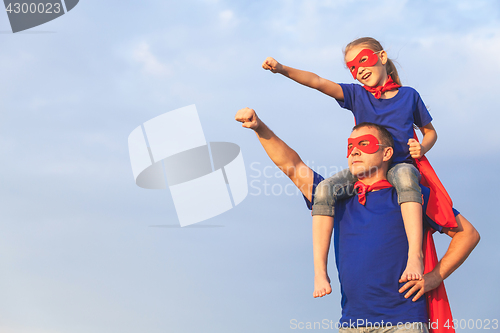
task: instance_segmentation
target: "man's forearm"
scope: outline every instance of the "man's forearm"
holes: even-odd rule
[[[274,133],[266,124],[259,120],[259,126],[255,131],[261,144],[270,158],[287,176],[291,177],[295,172],[294,168],[300,160],[299,155],[277,136]]]
[[[254,110],[249,108],[243,108],[236,113],[235,120],[243,123],[243,127],[249,128],[255,131],[261,144],[270,158],[292,181],[308,200],[312,200],[312,191],[314,179],[314,172],[308,166],[304,164],[299,155],[270,130],[258,117]]]
[[[467,258],[478,243],[480,239],[479,233],[476,230],[462,215],[458,215],[456,218],[458,226],[454,229],[445,229],[445,232],[452,237],[449,247],[444,256],[430,273],[433,274],[441,280],[445,279],[457,269]]]
[[[452,229],[444,228],[443,232],[452,237],[450,244],[447,251],[443,257],[432,271],[423,275],[423,280],[412,280],[407,282],[398,292],[405,293],[405,298],[413,296],[412,300],[416,301],[426,293],[438,287],[444,279],[445,279],[459,267],[466,259],[480,240],[479,234],[469,221],[461,215],[456,216],[457,227]],[[399,282],[405,282],[401,280]]]

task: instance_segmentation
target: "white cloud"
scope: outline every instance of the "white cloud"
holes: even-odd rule
[[[233,19],[234,18],[234,14],[233,11],[229,10],[225,10],[221,12],[220,11],[219,16],[222,21],[229,21]]]
[[[222,26],[223,27],[228,28],[232,28],[236,26],[238,22],[236,18],[235,14],[232,10],[226,9],[228,10],[224,10],[219,13],[219,19]]]
[[[150,45],[146,42],[142,42],[138,45],[137,45],[133,51],[133,59],[143,65],[142,71],[146,74],[157,76],[166,76],[172,73],[168,66],[158,60],[156,56],[152,53],[150,49]]]

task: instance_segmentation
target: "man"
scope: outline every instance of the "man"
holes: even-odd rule
[[[425,274],[421,280],[403,281],[398,279],[405,267],[408,246],[396,192],[385,179],[393,151],[390,134],[384,129],[374,124],[367,123],[356,126],[350,136],[348,150],[348,163],[350,171],[359,178],[358,195],[338,203],[336,220],[332,223],[313,223],[313,244],[315,275],[315,298],[331,293],[330,281],[327,272],[327,261],[332,233],[335,224],[335,245],[336,261],[342,293],[342,315],[340,332],[368,332],[367,328],[373,328],[374,333],[380,328],[391,328],[383,332],[427,332],[427,316],[423,294],[439,286],[443,280],[461,265],[479,241],[479,235],[473,226],[456,211],[457,228],[441,228],[429,221],[434,227],[452,238],[448,250],[433,270]],[[323,178],[305,165],[296,152],[289,147],[270,130],[257,116],[254,110],[246,108],[238,111],[235,118],[245,127],[253,129],[270,158],[292,181],[301,191],[310,205],[316,186]]]

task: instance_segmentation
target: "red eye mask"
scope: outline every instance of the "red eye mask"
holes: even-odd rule
[[[353,60],[346,63],[347,66],[351,72],[352,75],[355,80],[356,78],[359,67],[369,67],[373,66],[377,63],[379,58],[378,57],[376,53],[372,50],[368,49],[362,49],[358,54]]]
[[[378,151],[379,146],[386,146],[381,144],[380,144],[376,137],[370,134],[366,134],[368,135],[364,135],[354,138],[348,138],[348,151],[347,158],[350,155],[355,147],[363,152],[368,154],[372,154]]]

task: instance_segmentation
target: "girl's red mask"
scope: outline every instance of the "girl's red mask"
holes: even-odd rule
[[[379,147],[385,145],[381,145],[376,137],[370,134],[366,134],[355,138],[348,138],[348,151],[347,158],[350,155],[355,147],[363,152],[368,154],[372,154],[378,151]]]
[[[370,67],[376,65],[379,59],[377,53],[372,50],[368,49],[362,49],[358,54],[353,60],[346,63],[346,64],[352,75],[355,80],[356,78],[359,67]]]

